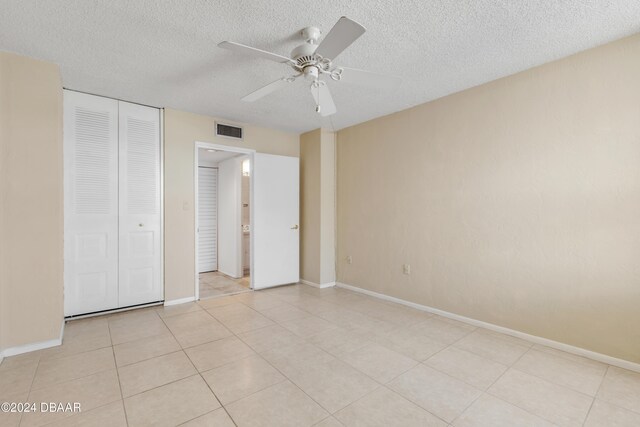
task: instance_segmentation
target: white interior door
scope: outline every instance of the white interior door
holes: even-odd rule
[[[253,263],[252,272],[254,289],[260,289],[299,281],[299,158],[255,153],[253,165],[253,222],[252,226],[253,240]]]
[[[160,111],[155,108],[119,101],[119,212],[120,216],[119,233],[119,306],[123,307],[163,300],[161,257],[160,149]]]
[[[218,168],[210,167],[201,167],[198,168],[198,270],[200,273],[218,270],[217,261],[217,223],[218,225],[217,213]]]
[[[241,256],[242,252],[241,191],[241,160],[237,157],[218,162],[218,271],[233,278],[239,278],[243,276]]]
[[[65,282],[64,297],[65,317],[116,308],[118,302],[118,101],[71,91],[64,91],[64,266]]]

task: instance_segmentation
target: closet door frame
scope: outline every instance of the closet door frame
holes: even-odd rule
[[[104,96],[63,88],[63,92],[71,94],[70,96],[82,96],[102,98],[116,102],[121,101],[153,108],[158,110],[159,118],[159,191],[160,219],[159,232],[160,248],[159,252],[160,264],[158,272],[162,290],[161,301],[122,307],[116,305],[112,308],[101,309],[93,312],[79,313],[74,313],[67,304],[67,300],[65,296],[64,313],[65,317],[82,318],[108,313],[128,310],[141,307],[162,304],[165,300],[166,293],[164,276],[165,260],[164,231],[165,221],[164,208],[165,210],[164,197],[164,145],[165,141],[164,136],[164,129],[165,109]],[[71,172],[67,167],[66,153],[65,155],[63,174],[65,182],[64,189],[65,194],[64,213],[65,220],[64,235],[64,262],[66,267],[68,261],[68,240],[71,236],[68,231],[67,226],[68,215],[72,213],[67,211],[70,207],[67,201],[67,196],[68,186],[67,181]],[[65,271],[65,276],[64,285],[65,293],[69,291],[69,279],[68,271]],[[63,122],[66,125],[68,119],[67,114],[66,107],[63,111]],[[116,152],[117,161],[119,164],[119,157],[120,145],[118,140]],[[119,127],[116,123],[116,130],[117,138],[119,138]],[[119,231],[118,229],[116,244],[119,248]],[[116,110],[116,120],[118,120],[119,112],[120,111]],[[115,271],[119,272],[119,261]],[[116,197],[119,205],[119,195],[117,192]]]

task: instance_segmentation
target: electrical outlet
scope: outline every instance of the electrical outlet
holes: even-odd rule
[[[346,259],[347,264],[352,264],[352,258],[351,256],[347,256]]]
[[[404,264],[403,267],[403,274],[408,275],[410,275],[411,271],[411,266],[408,264]]]

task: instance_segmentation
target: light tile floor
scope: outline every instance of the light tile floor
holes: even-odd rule
[[[216,272],[199,273],[199,287],[200,299],[204,299],[224,295],[231,295],[243,292],[246,292],[250,290],[250,276],[246,275],[240,279],[233,278],[216,271]]]
[[[336,288],[319,290],[301,284],[172,306],[151,308],[68,322],[63,346],[7,358],[0,366],[0,402],[81,402],[81,414],[57,413],[0,414],[0,426],[78,425],[109,426],[318,426],[457,426],[640,426],[640,373],[628,371],[416,310]]]

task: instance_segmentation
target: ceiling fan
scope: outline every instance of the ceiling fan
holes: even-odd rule
[[[224,41],[218,44],[219,47],[270,60],[288,65],[294,70],[295,74],[281,78],[243,97],[242,101],[253,102],[294,82],[298,77],[302,76],[310,82],[310,90],[316,105],[316,112],[323,116],[333,115],[337,110],[327,85],[321,77],[327,77],[338,82],[358,83],[382,88],[395,86],[401,80],[396,77],[334,65],[333,60],[366,31],[362,25],[348,18],[343,15],[324,38],[318,43],[321,33],[320,29],[316,27],[306,27],[299,34],[306,42],[294,48],[289,57],[280,55],[230,41]]]

